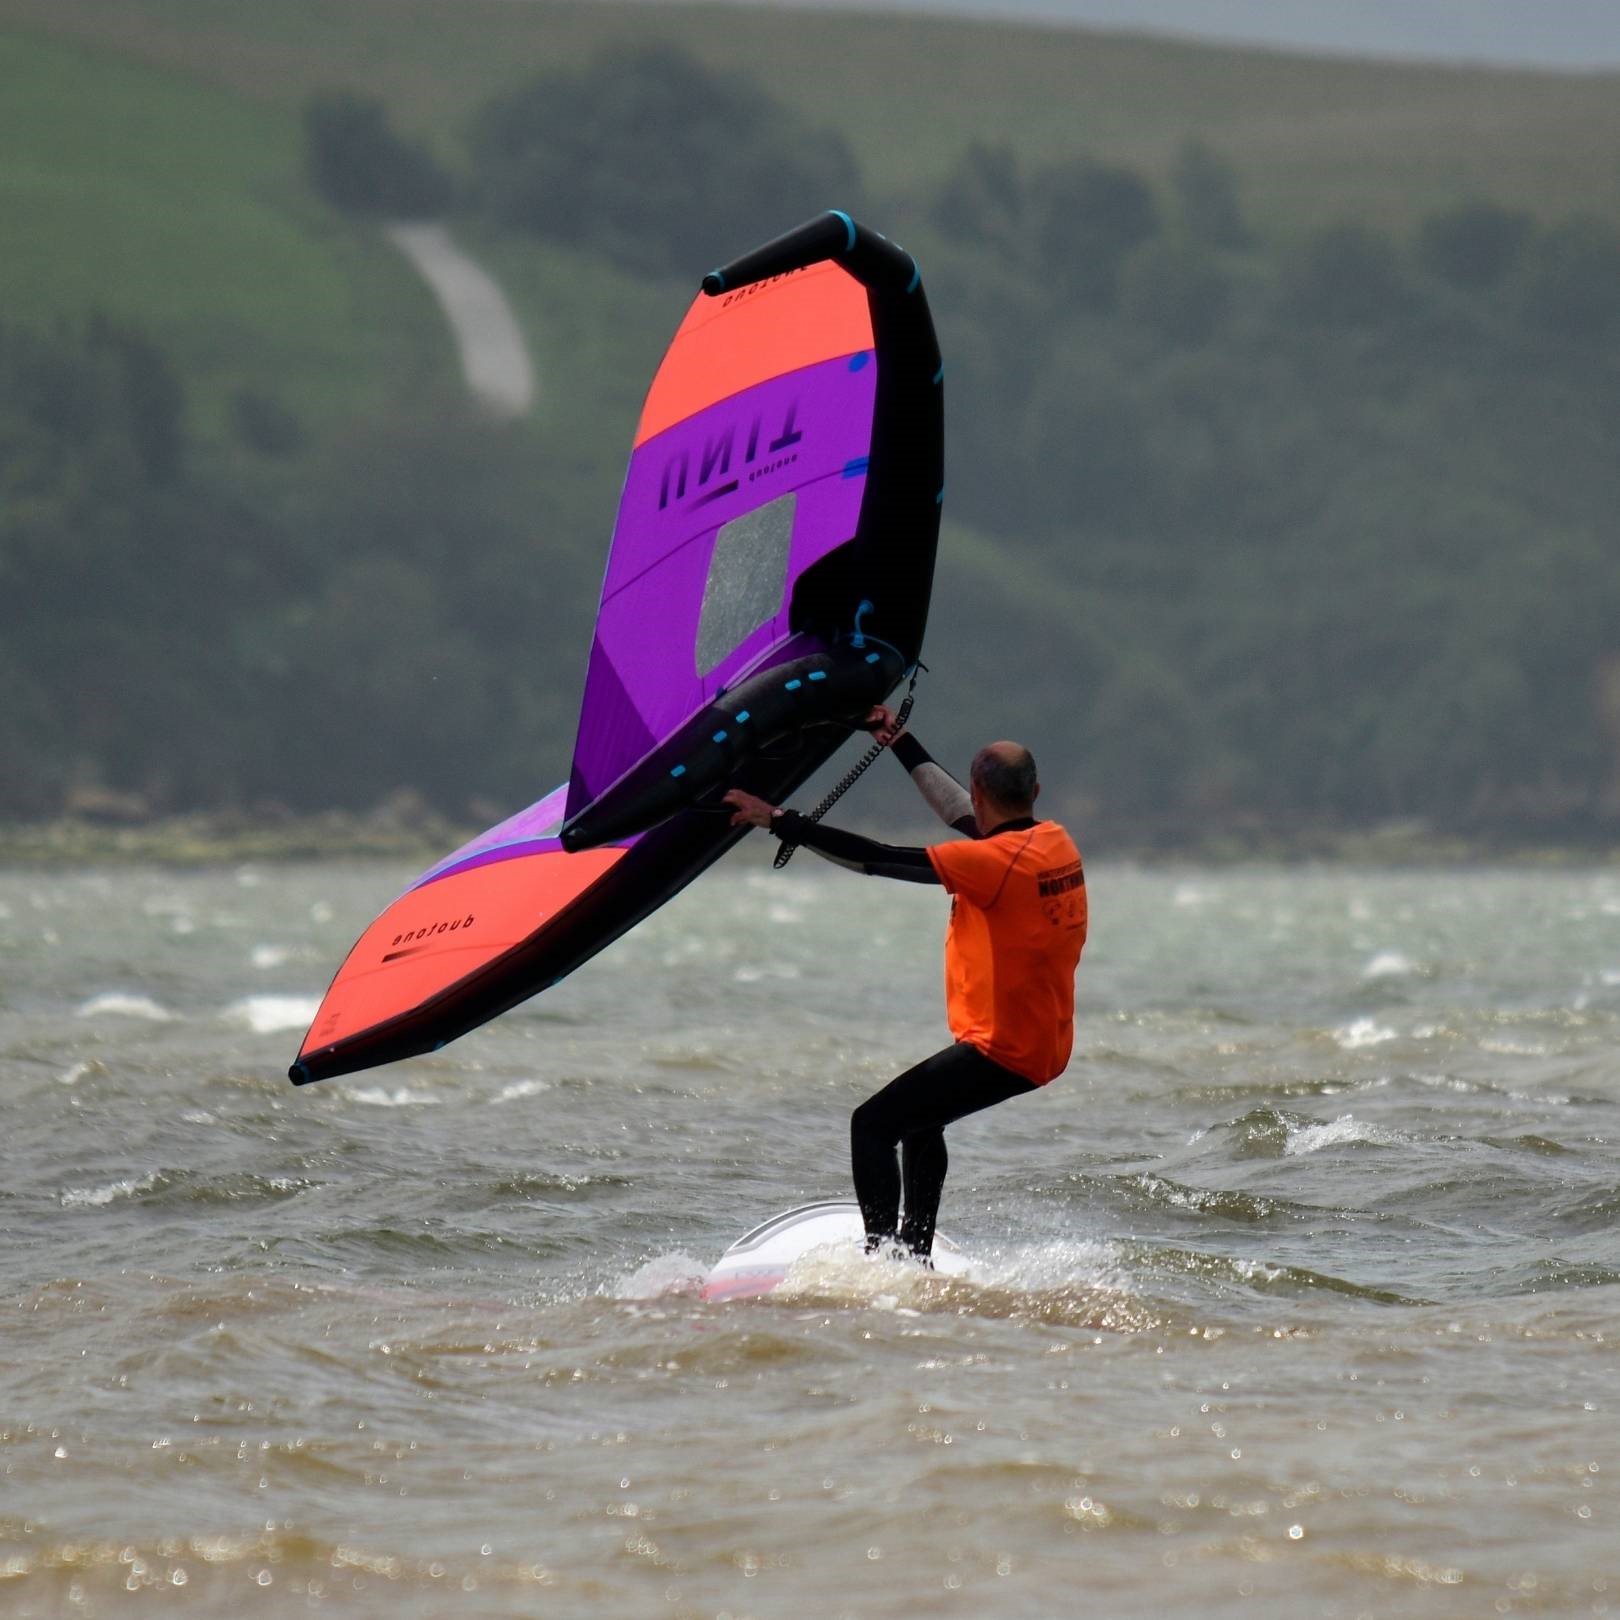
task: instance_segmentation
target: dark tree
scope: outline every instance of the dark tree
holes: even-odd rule
[[[130,436],[147,474],[154,482],[168,482],[179,473],[184,443],[184,393],[177,374],[159,349],[142,334],[97,317],[90,325],[90,345],[111,354],[117,365]]]
[[[1024,213],[1024,186],[1015,155],[1007,146],[976,142],[966,148],[944,180],[930,210],[935,223],[948,237],[996,244],[1005,249],[1011,248],[1022,225]]]
[[[1158,208],[1148,183],[1132,170],[1083,159],[1042,170],[1032,178],[1029,188],[1029,218],[1039,262],[1059,290],[1086,308],[1107,309],[1114,305],[1119,267],[1130,251],[1159,233]]]
[[[581,72],[543,75],[485,105],[475,125],[474,158],[483,195],[497,218],[515,228],[601,251],[640,273],[689,275],[708,267],[716,253],[754,242],[829,207],[859,208],[858,172],[850,148],[838,135],[813,129],[748,82],[717,73],[672,46],[653,46],[609,51]]]
[[[1235,171],[1200,140],[1189,138],[1181,144],[1171,178],[1181,230],[1190,240],[1212,248],[1239,249],[1249,246],[1253,239],[1242,210]]]
[[[1529,214],[1486,201],[1471,201],[1428,215],[1420,225],[1417,241],[1418,258],[1437,277],[1459,288],[1476,290],[1498,285],[1519,259],[1535,230]]]
[[[1121,309],[1126,318],[1151,328],[1172,342],[1189,345],[1203,344],[1217,332],[1230,312],[1231,292],[1227,278],[1208,256],[1161,239],[1142,246],[1124,265],[1121,276]]]
[[[308,170],[317,190],[340,210],[363,215],[398,218],[426,217],[444,213],[453,201],[454,185],[423,144],[403,138],[392,129],[382,102],[351,92],[320,92],[309,97],[303,110]]]
[[[1283,266],[1282,279],[1285,310],[1305,325],[1343,329],[1372,325],[1402,311],[1408,306],[1407,289],[1396,248],[1386,235],[1362,224],[1348,223],[1322,228],[1307,239]]]
[[[1576,216],[1545,232],[1526,257],[1522,295],[1524,312],[1533,325],[1563,337],[1587,341],[1605,338],[1620,328],[1620,233],[1605,222],[1590,216]]]

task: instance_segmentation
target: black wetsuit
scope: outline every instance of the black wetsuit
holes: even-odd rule
[[[1038,1088],[1034,1082],[992,1061],[971,1044],[957,1042],[910,1068],[854,1110],[851,1125],[853,1179],[871,1249],[897,1239],[920,1257],[930,1255],[948,1160],[943,1128],[957,1119]],[[866,874],[937,885],[942,882],[924,847],[894,846],[814,822],[787,809],[772,819],[771,831],[786,842],[803,845],[830,860]],[[895,741],[893,752],[947,823],[966,836],[979,837],[968,796],[908,733]],[[1022,818],[993,829],[998,832],[1036,825],[1032,818]]]

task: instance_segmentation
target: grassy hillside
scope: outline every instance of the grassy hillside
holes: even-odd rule
[[[571,734],[591,606],[642,389],[693,290],[689,255],[779,226],[799,154],[831,155],[791,218],[863,176],[862,212],[919,252],[948,360],[950,502],[934,605],[927,735],[953,756],[1011,723],[1117,823],[1180,830],[1228,817],[1444,820],[1585,830],[1620,825],[1620,566],[1608,541],[1620,485],[1608,429],[1620,392],[1620,80],[1354,64],[1027,28],[603,0],[0,0],[0,487],[27,497],[0,501],[1,755],[32,763],[0,792],[6,814],[36,813],[106,788],[153,808],[364,805],[400,785],[453,812],[507,809],[553,773]],[[317,88],[428,144],[461,184],[454,228],[508,291],[536,355],[541,403],[529,420],[498,429],[468,406],[438,310],[365,212],[339,214],[307,176],[300,119]],[[586,68],[528,94],[508,145],[473,115],[542,69]],[[679,51],[599,59],[603,46],[663,39]],[[729,169],[753,109],[748,170]],[[118,671],[91,691],[82,669]]]
[[[578,64],[610,41],[672,39],[712,66],[740,69],[850,140],[876,188],[900,207],[972,138],[1006,141],[1031,161],[1088,151],[1160,173],[1187,132],[1205,136],[1241,170],[1257,222],[1294,229],[1345,216],[1403,226],[1437,204],[1471,191],[1535,210],[1620,209],[1620,75],[1573,75],[1355,62],[1029,26],[612,0],[265,0],[247,6],[210,0],[0,0],[0,19],[70,34],[187,72],[271,106],[289,107],[320,85],[355,85],[383,97],[402,126],[455,143],[479,102],[536,69]]]
[[[31,323],[94,309],[139,324],[175,358],[206,428],[242,387],[268,392],[319,425],[454,384],[449,338],[424,289],[377,236],[339,221],[310,195],[301,175],[299,111],[312,89],[348,86],[382,97],[399,128],[428,136],[458,166],[472,112],[498,91],[542,69],[589,60],[615,40],[674,40],[697,57],[768,87],[822,127],[838,126],[857,155],[873,192],[872,216],[927,245],[921,202],[970,141],[1005,142],[1030,163],[1087,152],[1162,176],[1182,139],[1194,132],[1215,146],[1241,176],[1246,210],[1258,228],[1276,238],[1343,216],[1405,229],[1428,210],[1474,193],[1550,216],[1576,209],[1620,213],[1620,79],[1312,59],[1039,27],[988,27],[964,21],[589,0],[0,0],[0,204],[8,224],[0,304]],[[647,366],[623,349],[626,332],[660,342],[670,317],[639,285],[614,284],[621,307],[610,326],[590,318],[598,292],[546,251],[483,237],[536,346],[542,369],[619,420],[614,392],[637,394]],[[613,353],[594,361],[636,361],[624,383],[616,368],[592,362],[587,332],[607,331]]]
[[[299,132],[292,106],[251,102],[194,76],[27,33],[0,31],[0,217],[5,220],[5,251],[0,256],[0,308],[8,319],[36,325],[98,313],[139,327],[174,359],[204,425],[216,418],[233,391],[246,387],[274,396],[313,424],[375,408],[385,396],[445,373],[451,356],[440,320],[417,280],[390,251],[334,221],[307,197],[300,183]]]

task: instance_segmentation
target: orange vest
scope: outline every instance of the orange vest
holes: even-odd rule
[[[926,852],[953,902],[945,950],[947,1017],[952,1036],[975,1047],[991,1060],[1041,1085],[1063,1071],[1073,1050],[1074,976],[1087,935],[1088,909],[1081,855],[1063,827],[1052,821],[1040,821],[1034,827],[930,846]]]

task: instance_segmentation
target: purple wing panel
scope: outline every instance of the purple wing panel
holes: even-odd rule
[[[711,405],[640,444],[632,456],[622,498],[592,647],[568,801],[570,814],[601,793],[789,634],[788,615],[794,583],[807,568],[853,537],[858,524],[871,446],[878,367],[868,348],[776,376]]]
[[[567,792],[565,784],[553,790],[540,800],[475,837],[414,880],[406,893],[459,872],[558,848],[556,833],[562,821]]]

